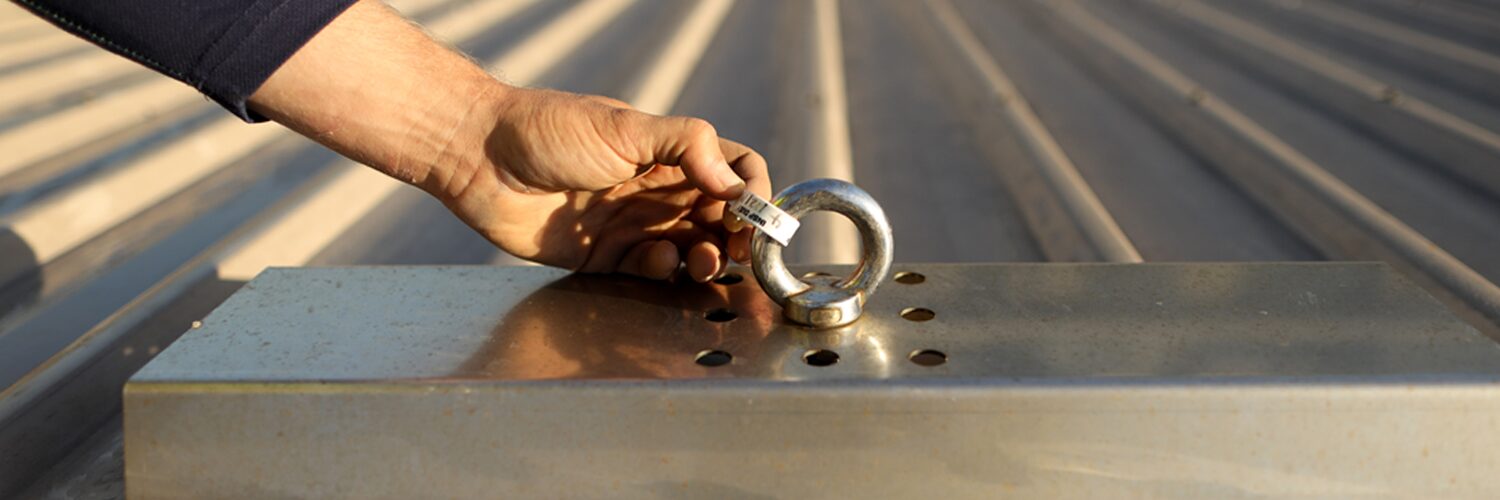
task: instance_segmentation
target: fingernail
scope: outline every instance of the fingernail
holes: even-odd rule
[[[727,231],[731,233],[736,233],[745,228],[746,226],[745,222],[738,216],[733,214],[727,214],[723,220],[724,225]]]

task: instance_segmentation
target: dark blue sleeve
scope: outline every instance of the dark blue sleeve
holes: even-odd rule
[[[355,0],[12,0],[62,28],[102,47],[191,85],[241,118],[251,122],[265,120],[247,109],[247,99],[296,51]]]

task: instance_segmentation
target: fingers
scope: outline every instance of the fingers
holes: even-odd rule
[[[653,158],[637,160],[643,169],[655,164],[663,164],[682,168],[685,176],[698,188],[711,196],[721,200],[731,200],[739,196],[749,181],[760,181],[764,189],[756,192],[763,197],[769,196],[770,185],[763,158],[744,145],[718,137],[716,130],[707,121],[689,117],[663,117],[638,112],[630,114],[645,133],[646,151],[653,153]],[[607,96],[584,95],[589,100],[618,109],[634,110],[629,104]],[[735,163],[745,160],[752,164],[747,169]]]
[[[746,189],[765,199],[771,199],[771,183],[766,162],[762,156],[743,144],[726,139],[720,139],[720,147],[736,172],[746,183]],[[730,207],[726,204],[723,208],[723,219],[725,228],[732,233],[729,239],[727,248],[729,256],[739,263],[748,263],[750,258],[750,238],[754,231],[736,216],[730,213]]]
[[[731,235],[728,244],[728,250],[729,256],[739,263],[749,265],[751,256],[750,254],[751,240],[754,233],[754,228],[747,228]]]
[[[707,122],[701,119],[685,117],[663,117],[637,112],[625,113],[632,122],[637,149],[648,156],[633,159],[639,164],[660,164],[680,167],[688,181],[709,196],[722,200],[733,200],[741,194],[746,184],[727,162],[715,129]]]
[[[689,277],[698,283],[706,282],[718,277],[728,266],[719,246],[709,241],[699,241],[691,246],[685,256],[679,254],[677,245],[665,240],[653,240],[638,243],[625,254],[615,271],[651,279],[666,280],[676,274],[680,267],[684,267]]]
[[[620,230],[605,233],[594,249],[594,253],[586,263],[577,270],[584,272],[618,272],[654,279],[670,279],[681,270],[694,281],[705,282],[718,277],[728,266],[720,237],[691,222],[683,221],[668,230],[649,235]]]
[[[661,240],[654,240],[639,243],[626,253],[617,267],[617,271],[651,279],[663,280],[671,277],[677,271],[680,261],[679,253],[676,246],[672,242]]]
[[[686,260],[686,268],[689,275],[695,282],[706,282],[716,277],[726,266],[723,260],[723,255],[719,247],[711,242],[705,241],[700,241],[689,249]]]
[[[648,243],[627,243],[599,253],[595,268],[612,267],[619,271],[659,279],[672,275],[681,267],[696,281],[710,280],[725,270],[729,258],[741,262],[749,262],[751,231],[739,218],[730,215],[726,201],[736,199],[747,189],[763,198],[771,198],[771,183],[765,159],[749,147],[734,141],[720,138],[712,125],[700,119],[687,117],[665,117],[634,111],[625,103],[602,96],[584,96],[594,102],[614,109],[610,116],[611,125],[603,135],[614,144],[625,146],[617,150],[622,158],[646,169],[636,171],[637,177],[654,165],[676,166],[689,184],[708,196],[694,207],[690,220],[696,221],[700,232],[712,227],[712,242],[702,238],[686,239],[664,235],[656,236],[661,240]],[[619,258],[615,266],[609,266],[609,257]],[[716,229],[722,224],[724,231]]]
[[[736,175],[746,183],[748,189],[760,196],[767,199],[771,197],[771,182],[766,161],[761,155],[749,147],[729,139],[719,138],[719,145],[723,154],[727,159]]]

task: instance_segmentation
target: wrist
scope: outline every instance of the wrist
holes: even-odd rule
[[[477,74],[460,79],[443,78],[418,85],[414,92],[423,96],[412,103],[408,109],[417,115],[412,118],[390,169],[377,167],[444,200],[459,196],[480,169],[495,168],[486,152],[486,141],[496,125],[502,106],[516,89],[475,68]]]
[[[259,112],[352,159],[440,196],[484,164],[484,140],[494,123],[495,102],[503,101],[510,89],[468,59],[437,42],[377,0],[362,0],[340,15],[282,65],[250,99],[251,105]]]

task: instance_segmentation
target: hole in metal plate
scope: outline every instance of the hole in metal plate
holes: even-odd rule
[[[820,349],[808,350],[803,356],[804,362],[812,366],[824,367],[832,365],[838,362],[840,356],[835,352],[830,350]]]
[[[714,280],[715,284],[726,285],[732,285],[740,283],[743,281],[743,277],[739,274],[734,272],[729,272]]]
[[[736,312],[727,308],[718,308],[708,311],[705,315],[705,319],[714,322],[727,322],[736,319],[738,316]]]
[[[717,350],[706,350],[697,354],[695,361],[697,364],[708,367],[716,367],[729,364],[733,358],[731,354],[725,351]]]
[[[919,284],[925,282],[925,275],[915,272],[907,272],[903,271],[895,274],[894,279],[896,282],[904,284]]]
[[[929,367],[941,365],[945,363],[947,359],[946,354],[941,351],[930,349],[922,349],[912,352],[909,356],[909,360],[917,365]]]
[[[935,318],[935,312],[927,308],[913,307],[911,308],[907,308],[901,311],[900,315],[905,319],[916,322],[922,322],[931,320]]]

